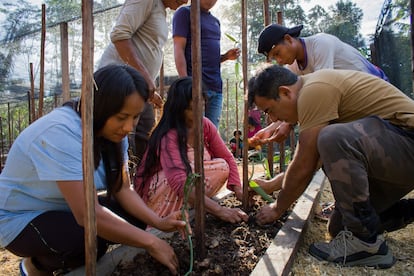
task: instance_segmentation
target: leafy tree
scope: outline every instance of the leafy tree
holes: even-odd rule
[[[323,32],[324,32],[328,29],[329,23],[330,21],[331,23],[331,19],[328,13],[322,6],[318,5],[317,5],[310,9],[308,16],[308,20],[309,28],[306,28],[312,30],[308,33],[313,34]]]
[[[358,48],[364,45],[364,42],[361,33],[359,32],[363,15],[362,9],[356,6],[356,4],[348,0],[344,1],[340,0],[333,6],[329,8],[332,13],[331,19],[329,25],[325,31],[336,36],[343,41],[357,48]]]

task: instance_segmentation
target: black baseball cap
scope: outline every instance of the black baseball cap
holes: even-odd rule
[[[293,37],[299,37],[300,33],[303,28],[303,25],[296,26],[291,28],[288,28],[278,24],[272,24],[265,27],[262,31],[259,36],[258,43],[258,52],[267,56],[273,46],[281,42],[285,35],[288,34]]]

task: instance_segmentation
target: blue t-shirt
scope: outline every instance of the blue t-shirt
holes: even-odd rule
[[[82,164],[82,138],[81,119],[73,109],[65,106],[56,109],[35,121],[20,134],[14,142],[9,152],[5,166],[0,176],[0,246],[5,247],[36,217],[46,211],[57,210],[71,211],[59,189],[56,181],[75,181],[83,179]],[[102,160],[94,174],[94,178],[96,189],[105,189],[105,173]],[[123,143],[127,143],[125,138]]]
[[[202,79],[205,85],[211,90],[218,92],[222,92],[222,85],[220,61],[220,37],[221,39],[220,21],[209,12],[200,11],[201,45],[202,67]],[[174,13],[172,25],[173,25],[172,30],[173,36],[185,37],[187,40],[185,52],[185,56],[187,65],[187,73],[190,77],[192,75],[191,50],[191,34],[190,11],[191,6],[183,6]]]

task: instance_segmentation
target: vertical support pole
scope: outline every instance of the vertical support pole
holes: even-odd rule
[[[228,142],[230,140],[229,137],[229,90],[229,79],[226,79],[226,141]]]
[[[266,145],[268,146],[267,155],[268,167],[270,175],[273,176],[274,174],[274,165],[273,161],[274,151],[274,144],[273,142],[270,142]],[[269,5],[268,0],[264,0],[264,26],[266,26],[270,24],[270,16]],[[269,124],[272,122],[271,121],[267,115],[267,123]]]
[[[414,90],[414,29],[413,25],[414,21],[414,0],[410,0],[410,7],[411,11],[410,15],[411,37],[411,42],[412,60],[412,74],[413,92]]]
[[[243,130],[243,166],[243,192],[242,205],[244,210],[247,210],[249,206],[248,197],[248,186],[249,188],[248,179],[248,144],[247,140],[248,130],[248,101],[247,103],[248,95],[248,81],[247,66],[248,64],[247,55],[247,0],[242,0],[241,10],[242,16],[242,62],[243,84],[244,105]]]
[[[160,91],[159,93],[162,99],[163,98],[164,100],[165,94],[165,90],[164,92],[165,88],[164,75],[164,62],[162,62],[160,70],[159,79],[159,91]]]
[[[29,124],[35,121],[36,119],[35,107],[34,86],[34,76],[33,63],[30,63],[30,79],[31,87],[30,91],[29,108],[30,108],[29,111],[30,116],[29,117]]]
[[[268,0],[264,0],[263,2],[264,18],[264,26],[265,26],[269,25],[271,21],[270,14],[269,6],[269,2]]]
[[[0,172],[2,171],[4,158],[4,144],[3,127],[3,119],[4,118],[0,117],[0,130],[1,146],[1,150],[0,163],[1,167],[0,168]]]
[[[96,239],[97,235],[96,227],[95,200],[96,194],[93,176],[94,165],[93,144],[93,104],[94,100],[93,85],[93,43],[94,39],[93,24],[93,1],[86,0],[82,0],[82,75],[81,98],[82,103],[81,107],[82,119],[82,160],[85,201],[86,214],[84,219],[85,231],[85,275],[96,275],[97,242]]]
[[[239,131],[239,118],[238,113],[239,109],[238,104],[238,83],[236,83],[235,90],[235,109],[236,109],[235,113],[236,127],[236,131]],[[239,142],[236,138],[236,148],[235,157],[238,158],[240,157],[241,151],[241,150],[239,146]],[[239,138],[240,140],[240,137]]]
[[[44,78],[45,58],[45,47],[46,27],[46,11],[45,4],[42,4],[42,18],[41,39],[41,44],[40,65],[40,75],[39,96],[39,103],[38,114],[37,118],[38,118],[42,117],[43,113],[43,107],[44,87]]]
[[[10,108],[10,104],[8,101],[7,106],[8,122],[8,137],[9,141],[8,146],[9,144],[9,149],[11,148],[12,142],[12,125],[13,123],[11,117]]]
[[[203,130],[202,116],[203,112],[203,100],[201,96],[202,86],[201,61],[201,41],[200,18],[200,0],[191,0],[191,48],[192,69],[193,83],[192,92],[194,119],[194,123],[195,127],[194,131],[195,135],[194,140],[194,145],[195,173],[200,175],[201,177],[196,178],[196,183],[195,195],[196,199],[195,204],[195,217],[196,257],[199,261],[206,257],[205,238],[204,227],[205,229],[205,212],[204,189],[204,178],[203,155],[204,151]]]
[[[69,101],[70,99],[70,90],[69,69],[68,38],[68,26],[67,22],[64,22],[60,24],[60,28],[61,56],[61,63],[62,85],[62,90],[63,102]]]

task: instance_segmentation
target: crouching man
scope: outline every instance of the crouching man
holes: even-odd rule
[[[336,207],[328,225],[328,230],[333,238],[329,243],[318,242],[311,245],[309,251],[316,258],[348,266],[360,265],[381,268],[389,268],[396,262],[382,235],[384,230],[394,230],[402,227],[413,220],[414,207],[401,198],[414,189],[414,101],[387,82],[369,74],[357,71],[325,69],[300,77],[283,67],[273,65],[261,69],[249,80],[248,105],[255,105],[270,116],[273,122],[279,120],[299,125],[299,138],[294,157],[286,172],[274,178],[274,187],[281,187],[278,199],[273,203],[263,207],[257,215],[257,221],[263,225],[278,219],[305,190],[320,164],[329,179],[336,202]]]

